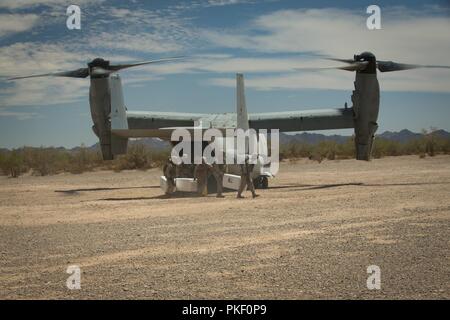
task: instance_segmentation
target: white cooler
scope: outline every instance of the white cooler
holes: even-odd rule
[[[177,191],[186,192],[197,192],[197,181],[196,181],[192,178],[177,178],[175,179],[176,189]]]
[[[164,176],[160,176],[160,187],[164,193],[167,193],[169,188],[169,185],[166,177]],[[173,191],[175,191],[174,189]]]
[[[224,174],[223,181],[223,187],[229,189],[235,190],[239,190],[240,183],[241,181],[241,177],[238,175],[228,174]],[[245,187],[244,192],[246,189]]]

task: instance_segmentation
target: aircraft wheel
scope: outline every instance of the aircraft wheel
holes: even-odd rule
[[[268,178],[265,176],[259,176],[259,177],[253,180],[254,186],[257,189],[267,189],[268,187]]]
[[[267,176],[263,176],[262,178],[261,176],[261,183],[262,189],[267,189],[269,184],[268,178]]]

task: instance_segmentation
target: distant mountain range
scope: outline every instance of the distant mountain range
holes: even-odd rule
[[[351,136],[333,135],[326,135],[314,133],[310,133],[302,132],[304,133],[293,134],[295,135],[280,134],[280,143],[284,144],[292,142],[301,142],[305,143],[314,144],[324,141],[333,141],[337,143],[345,143]],[[397,132],[386,131],[380,134],[376,134],[376,138],[379,138],[403,143],[411,141],[423,137],[423,133],[416,133],[411,131],[407,129],[402,130]],[[438,130],[434,131],[434,136],[441,138],[450,139],[450,133],[444,130]]]
[[[291,134],[280,133],[280,144],[298,143],[316,144],[325,141],[333,141],[337,143],[345,143],[351,136],[333,135],[327,135],[315,133],[301,132],[303,133]]]
[[[325,141],[333,141],[337,143],[345,143],[352,136],[334,135],[327,135],[316,133],[301,132],[303,133],[291,134],[280,133],[280,144],[287,144],[293,142],[315,144]],[[406,129],[404,129],[398,132],[386,131],[380,134],[375,137],[393,141],[405,143],[422,137],[423,133],[416,133]],[[169,149],[171,143],[157,138],[142,138],[140,139],[134,139],[129,141],[129,145],[143,144],[148,147],[154,150],[158,150]],[[444,130],[437,130],[433,133],[438,137],[446,139],[450,139],[450,133]],[[87,148],[94,150],[99,149],[99,144],[97,143]],[[80,147],[76,147],[69,150],[76,151],[80,149]],[[1,148],[0,151],[5,151],[8,149]],[[59,147],[56,149],[64,149],[63,147]]]
[[[404,129],[399,132],[394,132],[386,131],[379,135],[376,136],[383,139],[401,142],[406,142],[423,137],[423,133],[415,133],[410,131],[406,129]],[[450,133],[444,130],[437,130],[433,132],[434,136],[438,137],[439,138],[450,139]]]
[[[346,143],[351,136],[335,135],[327,135],[316,133],[301,132],[303,133],[291,134],[280,133],[280,144],[286,144],[294,142],[302,143],[315,144],[325,141],[333,141],[337,143]],[[381,138],[392,141],[401,142],[408,142],[422,137],[423,133],[415,133],[407,129],[396,132],[386,131],[380,134],[376,135],[377,138]],[[170,147],[170,143],[166,141],[156,138],[144,138],[140,139],[132,140],[128,143],[132,144],[143,144],[154,150],[162,150]],[[450,139],[450,133],[444,130],[438,130],[433,133],[438,137],[441,137],[446,139]],[[90,147],[93,148],[98,148],[98,143]]]

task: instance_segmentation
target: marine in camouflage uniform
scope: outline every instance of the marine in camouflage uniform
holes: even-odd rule
[[[169,157],[167,162],[164,164],[163,169],[163,173],[167,180],[168,184],[168,189],[166,193],[167,194],[169,195],[173,193],[175,189],[175,180],[174,180],[176,176],[176,166],[172,161],[170,157]]]
[[[223,165],[222,165],[215,163],[211,166],[210,165],[210,169],[213,175],[216,180],[217,186],[217,197],[222,198],[224,197],[222,193],[223,193],[223,184],[224,170]]]
[[[203,159],[201,164],[196,165],[194,172],[194,178],[197,182],[197,191],[200,196],[206,196],[208,192],[207,189],[207,181],[209,169],[208,165]]]
[[[240,165],[241,167],[241,179],[239,188],[237,196],[237,198],[243,198],[242,193],[247,185],[248,187],[252,193],[252,197],[254,198],[258,196],[255,191],[254,185],[251,176],[252,170],[253,172],[254,164],[249,164],[249,158],[250,157],[246,156],[245,161],[245,163]]]
[[[176,177],[185,178],[191,178],[193,177],[194,167],[196,167],[192,164],[181,164],[176,166]]]

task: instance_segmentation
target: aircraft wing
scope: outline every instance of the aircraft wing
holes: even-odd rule
[[[120,129],[112,127],[112,132],[116,135],[129,138],[138,137],[156,137],[164,139],[169,139],[173,130],[177,128],[185,128],[189,130],[196,128],[206,129],[209,128],[224,129],[237,127],[237,117],[236,113],[211,114],[203,114],[168,112],[131,112],[127,111],[126,116],[128,125]],[[326,109],[262,113],[254,113],[248,115],[249,127],[256,130],[263,129],[278,129],[282,132],[302,131],[336,129],[354,128],[353,113],[353,108],[342,108],[340,109]]]
[[[335,129],[354,128],[353,112],[353,108],[342,108],[340,109],[324,109],[297,111],[276,112],[264,113],[257,113],[249,114],[249,127],[255,129],[278,129],[282,132],[298,131],[321,130]]]
[[[237,73],[237,98],[236,113],[197,114],[193,113],[169,112],[148,111],[144,112],[134,111],[128,111],[120,105],[112,104],[111,121],[111,131],[113,135],[122,138],[154,137],[169,140],[173,131],[179,127],[187,130],[215,128],[223,131],[229,128],[240,128],[245,129],[250,128],[258,130],[263,129],[277,129],[281,132],[287,132],[334,129],[354,128],[354,115],[353,108],[323,109],[248,114],[246,106],[243,75]]]
[[[118,136],[127,138],[148,137],[156,137],[164,139],[170,138],[172,131],[177,128],[201,128],[209,124],[207,120],[213,115],[207,114],[169,112],[147,111],[143,112],[135,111],[126,111],[126,125],[119,127],[112,126],[112,133]]]

